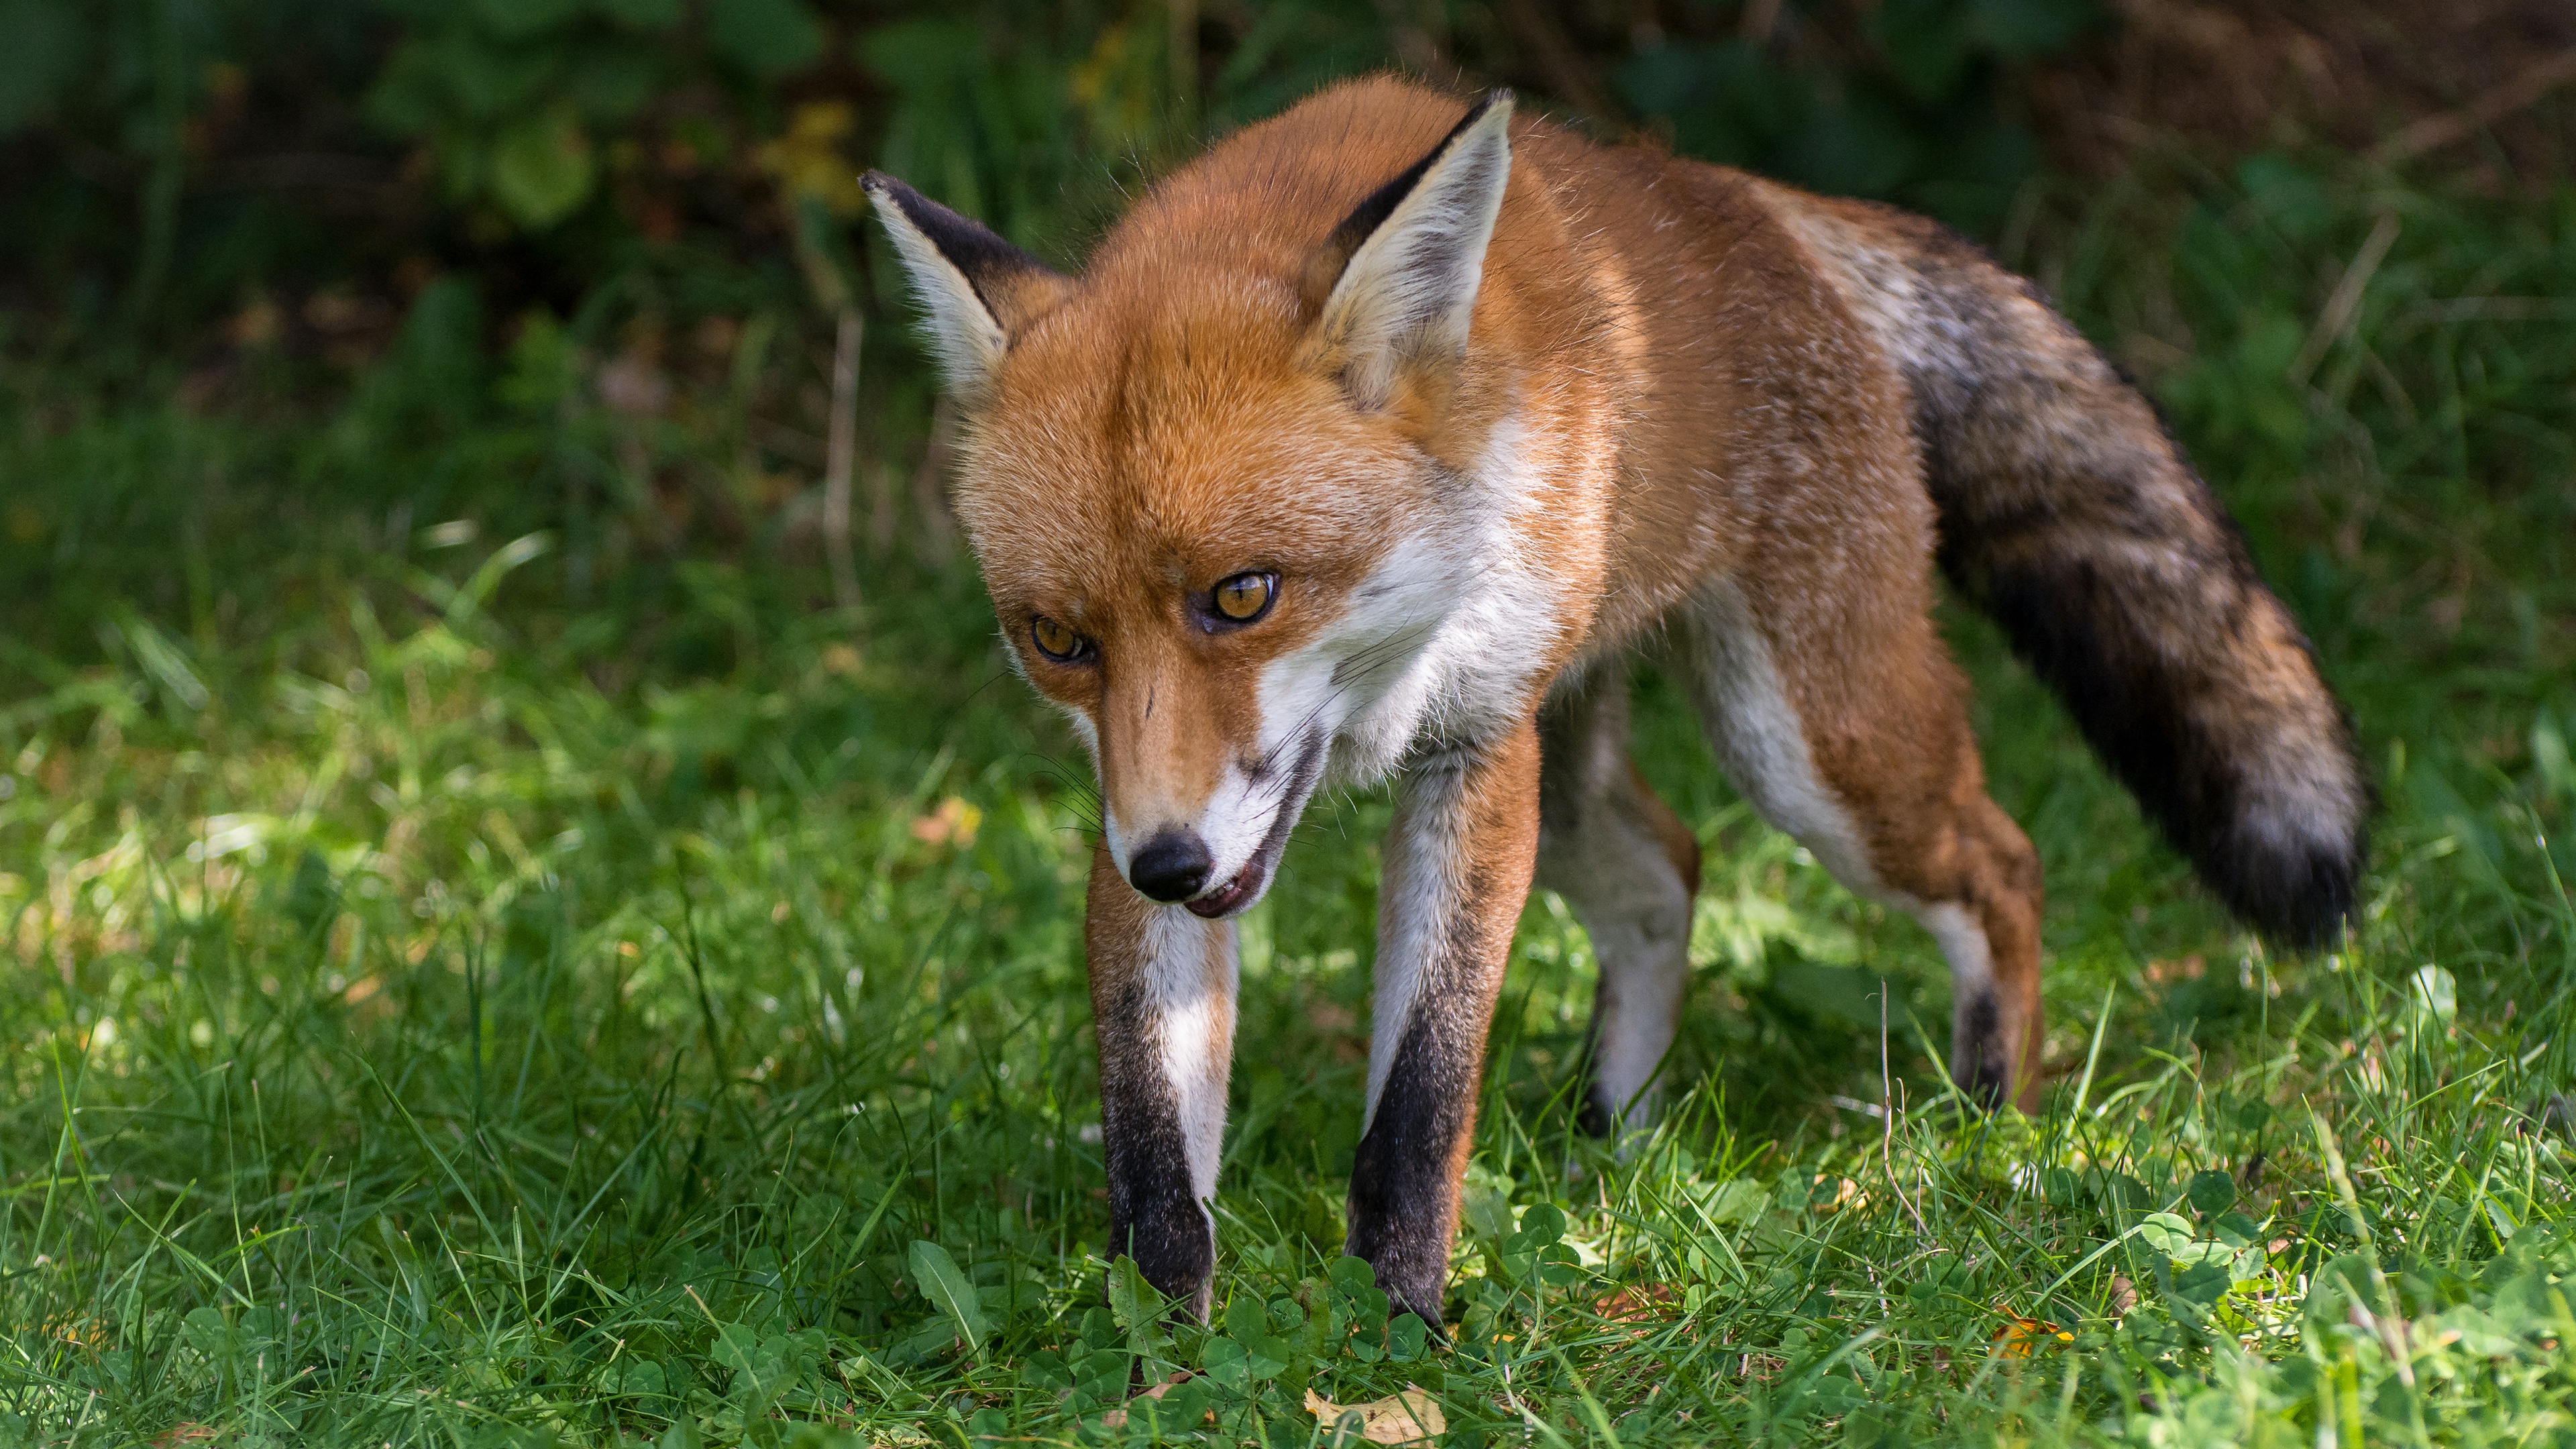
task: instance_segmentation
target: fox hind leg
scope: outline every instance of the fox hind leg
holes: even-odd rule
[[[1580,1121],[1598,1136],[1649,1126],[1656,1104],[1655,1079],[1677,1031],[1689,979],[1688,941],[1701,862],[1697,839],[1648,787],[1629,756],[1629,701],[1625,672],[1613,672],[1561,691],[1541,716],[1541,831],[1536,883],[1563,895],[1591,938],[1599,972],[1587,1050],[1589,1076]]]
[[[1973,747],[1959,768],[1971,797],[1886,840],[1886,878],[1892,893],[1936,939],[1951,969],[1953,988],[1952,1080],[1989,1105],[2009,1101],[2026,1112],[2037,1108],[2044,1029],[2039,973],[2040,874],[2035,852],[2019,828],[1984,795]]]
[[[1960,678],[1925,616],[1879,614],[1877,632],[1844,628],[1834,649],[1775,650],[1773,637],[1814,637],[1814,620],[1765,617],[1730,583],[1707,589],[1687,622],[1684,660],[1696,686],[1712,746],[1735,783],[1771,823],[1797,839],[1850,889],[1905,909],[1936,938],[1951,972],[1954,998],[1951,1072],[1959,1086],[1985,1102],[2036,1108],[2043,1029],[2039,971],[2040,871],[2036,853],[2019,827],[1988,798]],[[1796,600],[1794,591],[1770,590],[1767,600]]]

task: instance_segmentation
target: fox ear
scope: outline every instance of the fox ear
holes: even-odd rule
[[[1302,287],[1317,318],[1314,336],[1322,363],[1334,369],[1361,407],[1380,407],[1390,398],[1398,373],[1408,367],[1453,368],[1463,359],[1487,246],[1509,179],[1512,93],[1499,89],[1488,93],[1443,140],[1414,165],[1359,204],[1308,263]]]
[[[861,181],[885,227],[926,314],[925,326],[951,391],[970,404],[982,401],[991,387],[1013,333],[1060,300],[1070,282],[979,223],[926,198],[899,180],[871,169]]]

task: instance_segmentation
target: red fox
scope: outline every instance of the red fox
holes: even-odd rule
[[[1017,668],[1068,717],[1095,760],[1103,805],[1086,918],[1114,1254],[1204,1318],[1237,982],[1234,918],[1262,896],[1305,804],[1324,783],[1398,780],[1383,869],[1364,1127],[1348,1194],[1348,1253],[1369,1260],[1394,1304],[1438,1325],[1491,1016],[1516,922],[1535,880],[1571,903],[1599,958],[1586,1119],[1608,1133],[1644,1122],[1683,1005],[1700,845],[1627,761],[1629,660],[1647,655],[1690,687],[1718,761],[1749,800],[1856,892],[1907,910],[1935,937],[1954,977],[1953,1078],[1991,1102],[2036,1106],[2041,1052],[2039,863],[2026,836],[1987,796],[1958,673],[1934,630],[1934,567],[1994,616],[2152,817],[2238,915],[2286,945],[2330,940],[2352,909],[2371,796],[2342,710],[2223,509],[2139,395],[2029,286],[1932,221],[1518,118],[1507,92],[1472,105],[1383,77],[1338,86],[1233,136],[1149,190],[1070,278],[884,174],[866,176],[965,421],[956,499]]]

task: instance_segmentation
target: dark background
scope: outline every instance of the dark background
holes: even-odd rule
[[[1066,265],[1155,166],[1343,74],[1394,66],[1461,89],[1501,83],[1606,138],[1636,135],[1818,188],[1928,209],[2057,287],[2108,196],[2220,206],[2224,190],[2296,192],[2313,157],[2361,155],[2476,197],[2539,197],[2576,157],[2576,105],[2564,97],[2576,11],[2552,1],[2184,4],[2169,0],[1662,0],[903,5],[671,0],[0,0],[0,355],[22,444],[68,431],[73,414],[142,400],[249,424],[361,427],[365,454],[230,468],[224,478],[72,479],[21,447],[0,526],[0,630],[55,656],[87,650],[87,614],[123,600],[164,615],[185,607],[171,553],[201,546],[247,612],[367,519],[378,540],[466,516],[505,536],[556,528],[565,545],[554,587],[573,605],[637,591],[685,555],[813,563],[821,551],[835,313],[852,302],[863,319],[854,535],[871,567],[946,566],[934,403],[886,253],[860,226],[856,172],[879,164]],[[2158,384],[2171,359],[2133,352],[2120,360]],[[678,458],[719,432],[724,467]]]

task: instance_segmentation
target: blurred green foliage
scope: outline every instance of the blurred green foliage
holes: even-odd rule
[[[400,549],[414,526],[469,516],[506,536],[556,529],[562,598],[580,608],[687,599],[677,572],[637,562],[791,554],[812,544],[835,310],[854,299],[866,322],[858,388],[863,529],[880,556],[898,538],[940,551],[938,415],[896,267],[860,215],[859,170],[879,164],[1067,266],[1142,181],[1204,141],[1342,76],[1399,65],[1466,88],[1501,81],[1596,134],[1659,133],[1680,149],[1836,190],[1897,197],[1982,228],[2034,189],[2035,141],[2014,118],[2016,67],[2100,33],[2094,0],[1679,3],[1647,11],[1367,0],[826,3],[813,0],[0,0],[0,184],[16,224],[0,231],[0,360],[50,384],[23,419],[21,487],[0,537],[0,608],[42,649],[76,648],[94,615],[76,602],[130,586],[122,559],[192,558],[186,569],[145,568],[145,590],[211,604],[239,546],[208,533],[236,507]],[[165,424],[133,412],[101,432],[71,428],[80,409],[127,396],[161,397],[196,415],[301,425],[322,441],[287,448],[275,428],[212,426],[228,439],[184,481],[153,461]]]
[[[1135,171],[1341,75],[1399,64],[1460,86],[1507,82],[1613,133],[1643,126],[1690,154],[1753,166],[1820,189],[1904,200],[1976,230],[1993,227],[2034,171],[2039,146],[2013,113],[2015,68],[2099,32],[2098,0],[1687,1],[1657,13],[1444,0],[1407,8],[1343,0],[1199,3],[997,0],[966,6],[761,0],[0,0],[0,134],[28,222],[0,240],[0,263],[21,280],[0,296],[36,320],[16,332],[89,337],[103,320],[121,320],[165,348],[256,291],[341,281],[381,290],[397,272],[465,271],[494,293],[570,311],[598,290],[690,267],[759,267],[806,199],[845,221],[856,211],[855,171],[881,163],[1026,244],[1062,253],[1098,222]]]
[[[1768,45],[1744,36],[1644,48],[1617,68],[1619,91],[1639,112],[1668,126],[1677,150],[1742,166],[1825,192],[1895,200],[1976,233],[1997,228],[2039,167],[2040,142],[1998,93],[2015,65],[2063,52],[2099,28],[2105,16],[2091,0],[1887,0],[1861,10],[1855,46],[1804,64],[1782,65]]]

